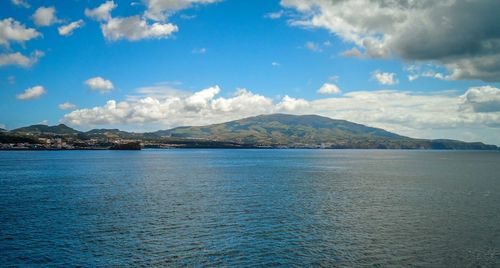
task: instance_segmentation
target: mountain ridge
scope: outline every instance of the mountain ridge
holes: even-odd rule
[[[73,136],[84,140],[93,138],[109,140],[124,139],[150,141],[158,143],[203,141],[207,143],[213,142],[222,144],[239,145],[244,147],[275,148],[333,148],[342,149],[346,148],[363,149],[488,149],[495,150],[499,148],[495,145],[488,145],[481,142],[468,142],[446,139],[417,139],[404,136],[381,129],[352,122],[315,115],[268,114],[249,117],[222,123],[200,126],[185,126],[151,132],[138,133],[124,131],[117,129],[93,129],[85,132],[76,130],[63,124],[48,126],[39,124],[12,130],[6,133],[36,135],[60,135]]]

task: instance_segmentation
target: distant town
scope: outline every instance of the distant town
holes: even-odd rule
[[[62,124],[56,126],[34,125],[8,131],[0,128],[0,150],[140,150],[144,148],[156,148],[160,149],[181,148],[246,148],[250,147],[255,148],[267,148],[270,146],[248,145],[244,145],[232,142],[214,141],[196,138],[191,138],[173,137],[170,135],[160,135],[148,133],[136,133],[121,131],[117,129],[96,129],[86,132],[81,132]]]

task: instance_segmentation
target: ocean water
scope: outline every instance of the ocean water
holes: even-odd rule
[[[321,150],[185,150],[104,151],[50,151],[0,152],[0,266],[154,266],[235,267],[258,266],[393,267],[402,266],[425,267],[500,267],[500,152],[450,151]]]

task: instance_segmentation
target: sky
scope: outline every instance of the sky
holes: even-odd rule
[[[80,130],[96,128],[118,128],[130,131],[149,131],[180,126],[218,123],[250,116],[273,113],[316,114],[373,126],[416,138],[444,138],[500,144],[500,0],[466,1],[355,0],[351,1],[305,0],[150,0],[124,1],[70,0],[64,1],[0,0],[0,128],[12,129],[33,124],[65,124]]]

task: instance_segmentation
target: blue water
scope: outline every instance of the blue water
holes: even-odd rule
[[[295,266],[358,267],[362,266],[471,267],[500,267],[500,152],[320,150],[186,150],[0,152],[0,266],[219,266]]]

